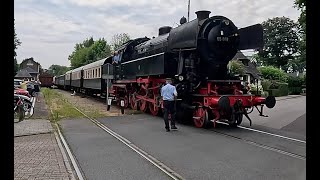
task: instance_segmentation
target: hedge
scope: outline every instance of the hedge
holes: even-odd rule
[[[288,78],[288,75],[282,70],[278,68],[271,66],[265,66],[261,67],[258,67],[259,72],[261,73],[263,78],[265,79],[276,80],[283,82],[287,82]]]
[[[270,80],[265,79],[261,81],[261,84],[263,88],[263,90],[267,91],[267,89],[268,91],[272,83]]]
[[[283,96],[287,96],[289,93],[288,83],[273,82],[272,85],[271,84],[269,91],[268,89],[269,95],[271,95],[276,97]]]

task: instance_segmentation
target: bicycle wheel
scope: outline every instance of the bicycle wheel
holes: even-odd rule
[[[28,101],[24,101],[23,105],[25,112],[25,118],[29,118],[32,117],[33,113],[33,108],[32,103]]]
[[[25,111],[23,106],[17,106],[14,112],[14,121],[15,123],[23,121],[25,117]]]

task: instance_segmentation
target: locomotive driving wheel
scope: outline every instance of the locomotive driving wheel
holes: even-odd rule
[[[148,102],[148,106],[151,114],[155,116],[159,115],[159,114],[161,111],[160,107],[158,107],[157,102],[157,97],[156,99],[155,95],[153,95],[152,98],[155,99],[156,102],[154,103]]]
[[[140,101],[139,105],[140,111],[145,112],[143,113],[147,112],[148,109],[147,102],[146,100],[140,99]],[[139,95],[145,96],[146,94],[146,90],[142,89],[141,88]]]
[[[197,128],[206,128],[210,127],[211,123],[211,121],[209,119],[209,114],[207,110],[201,107],[199,107],[195,109],[193,115],[193,119],[194,123]]]
[[[131,96],[130,101],[130,105],[133,110],[138,110],[138,103],[136,97],[136,93],[133,93],[129,96]]]
[[[203,108],[198,108],[194,111],[193,115],[193,119],[194,123],[197,128],[202,128],[204,125],[204,120],[206,112]]]

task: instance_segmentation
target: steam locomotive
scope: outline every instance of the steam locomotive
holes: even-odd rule
[[[196,11],[197,18],[189,22],[183,16],[178,27],[174,28],[167,26],[159,28],[159,36],[150,39],[146,37],[130,40],[116,50],[121,56],[121,64],[116,66],[112,65],[112,56],[70,71],[63,76],[55,78],[57,86],[85,93],[106,95],[120,106],[145,112],[149,111],[153,116],[161,113],[163,107],[160,92],[166,78],[173,78],[178,94],[176,105],[177,112],[176,116],[177,120],[183,123],[189,121],[193,122],[195,126],[200,128],[215,125],[217,121],[226,121],[229,125],[234,126],[241,124],[244,115],[252,123],[248,115],[254,107],[263,115],[263,107],[273,108],[276,103],[275,98],[271,96],[265,98],[258,95],[246,94],[242,91],[241,82],[239,78],[231,76],[228,72],[227,65],[239,50],[263,48],[263,31],[262,26],[258,24],[238,29],[231,20],[223,16],[215,16],[209,17],[210,11]],[[107,85],[110,79],[111,85]]]

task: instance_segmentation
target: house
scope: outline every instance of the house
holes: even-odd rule
[[[257,81],[260,86],[261,82],[260,74],[256,66],[256,63],[253,62],[248,58],[240,51],[238,51],[236,55],[231,59],[233,60],[237,60],[241,61],[244,65],[245,69],[245,75],[243,75],[242,80],[243,80],[250,83],[251,84],[255,84]]]
[[[33,77],[29,74],[27,70],[23,69],[21,70],[19,70],[15,76],[16,79],[27,80],[31,80]]]
[[[37,62],[31,57],[31,58],[26,59],[22,61],[20,65],[20,69],[15,77],[15,78],[22,79],[34,80],[38,80],[41,67],[39,63]]]

